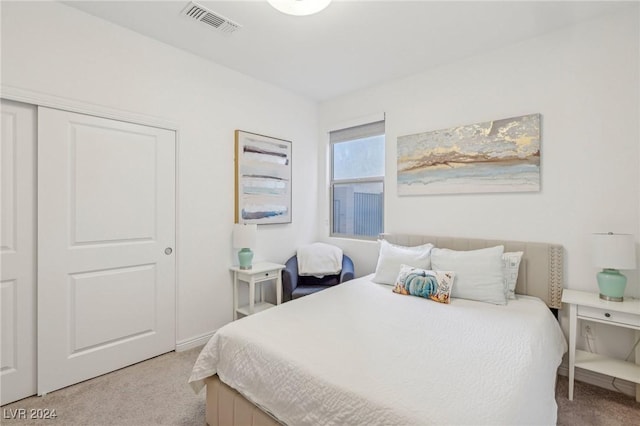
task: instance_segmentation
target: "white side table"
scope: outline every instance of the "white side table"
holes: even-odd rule
[[[260,302],[255,303],[255,285],[275,280],[276,290],[276,304],[280,304],[282,297],[282,287],[281,270],[285,268],[285,265],[267,262],[260,262],[253,264],[252,269],[241,269],[236,265],[229,268],[233,273],[233,280],[234,292],[233,292],[234,306],[233,317],[235,321],[239,314],[247,316],[275,306],[264,301],[264,286],[260,286],[261,297]],[[238,288],[240,282],[246,282],[249,287],[249,303],[240,307],[238,303]]]
[[[569,331],[570,335],[569,342],[569,400],[573,400],[574,380],[575,368],[577,367],[630,381],[636,383],[636,400],[640,402],[640,344],[636,348],[636,363],[611,358],[594,353],[580,350],[576,350],[576,338],[579,334],[578,320],[584,320],[632,329],[636,331],[636,338],[640,338],[640,299],[625,298],[624,302],[613,302],[600,299],[598,293],[564,289],[561,302],[569,304]]]

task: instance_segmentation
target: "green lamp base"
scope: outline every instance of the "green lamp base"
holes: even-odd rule
[[[242,248],[238,253],[239,264],[239,268],[244,270],[251,269],[252,269],[252,260],[254,255],[251,249],[247,248]]]
[[[597,279],[600,292],[600,298],[609,301],[622,302],[627,280],[626,276],[622,274],[616,269],[608,269],[606,268],[597,274]]]

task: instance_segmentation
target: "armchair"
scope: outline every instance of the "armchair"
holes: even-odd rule
[[[282,301],[285,302],[307,295],[350,280],[354,278],[354,266],[352,260],[347,256],[343,254],[342,263],[342,269],[340,273],[335,275],[327,275],[321,278],[313,276],[298,276],[298,265],[297,256],[291,257],[285,264],[285,269],[282,270],[282,282],[283,288]]]

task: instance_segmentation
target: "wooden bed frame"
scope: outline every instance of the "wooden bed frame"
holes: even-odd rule
[[[396,234],[384,234],[383,238],[390,243],[407,246],[414,246],[430,243],[437,247],[455,250],[471,250],[501,245],[505,247],[505,252],[522,251],[523,255],[520,266],[515,293],[541,298],[557,315],[557,309],[561,309],[561,303],[564,275],[564,251],[562,246],[557,244],[480,239],[472,239],[449,237],[423,236]],[[206,379],[206,421],[209,426],[274,426],[280,424],[275,418],[245,398],[235,390],[225,384],[215,375]]]

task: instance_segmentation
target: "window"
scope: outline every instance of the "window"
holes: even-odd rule
[[[384,192],[385,133],[385,121],[381,121],[330,132],[331,156],[331,236],[363,238],[376,238],[383,230]]]

